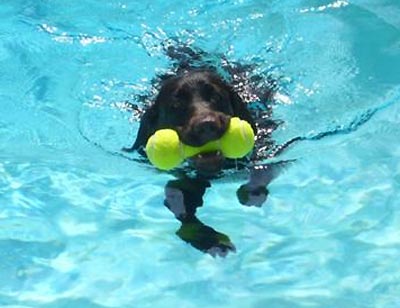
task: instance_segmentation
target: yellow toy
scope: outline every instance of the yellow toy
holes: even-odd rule
[[[193,147],[182,143],[179,139],[177,132],[171,129],[162,129],[155,132],[148,140],[146,147],[146,153],[151,163],[159,169],[164,170],[169,170],[174,168],[181,164],[186,158],[191,157],[200,153],[205,153],[220,150],[225,157],[234,159],[243,157],[251,151],[254,145],[254,131],[249,123],[236,117],[233,117],[225,134],[218,140],[212,141],[200,147]]]

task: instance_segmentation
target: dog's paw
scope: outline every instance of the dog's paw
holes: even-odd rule
[[[241,204],[245,206],[251,206],[260,207],[264,204],[267,199],[269,193],[266,187],[262,186],[256,187],[252,187],[248,184],[244,184],[238,189],[237,194],[238,199]]]
[[[216,257],[225,257],[227,256],[229,252],[236,252],[236,249],[232,242],[227,243],[229,244],[225,244],[221,243],[208,249],[206,252],[215,258]]]
[[[192,222],[183,223],[179,230],[176,233],[180,238],[202,252],[208,253],[214,257],[221,256],[219,257],[224,257],[230,252],[236,252],[236,248],[227,235],[219,232],[210,227],[205,225],[195,218]]]
[[[229,252],[236,252],[236,248],[227,235],[224,234],[219,232],[217,232],[213,235],[215,235],[214,239],[214,243],[211,247],[206,250],[207,253],[214,257],[226,257]]]

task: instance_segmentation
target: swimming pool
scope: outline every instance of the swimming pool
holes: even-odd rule
[[[399,308],[400,280],[400,213],[397,206],[400,195],[400,4],[395,0],[318,1],[314,0],[250,1],[93,1],[63,1],[3,0],[0,8],[0,307],[382,307]],[[163,206],[164,185],[172,176],[155,172],[151,167],[112,154],[133,142],[138,123],[129,123],[129,115],[114,107],[148,89],[155,74],[168,68],[168,60],[160,50],[160,42],[171,36],[213,52],[225,53],[231,59],[258,63],[261,69],[280,77],[280,98],[274,108],[274,117],[285,122],[273,135],[278,144],[297,136],[311,136],[320,132],[344,128],[346,132],[315,141],[303,141],[290,148],[280,159],[298,159],[269,186],[269,198],[262,208],[244,208],[233,197],[237,188],[245,179],[240,176],[219,179],[207,194],[198,217],[230,236],[238,251],[222,259],[203,254],[182,242],[175,234],[179,224]]]

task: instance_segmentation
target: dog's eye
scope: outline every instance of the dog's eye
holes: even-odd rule
[[[209,84],[203,84],[201,88],[202,95],[207,99],[211,99],[212,97],[216,92],[214,88],[214,87]]]
[[[202,89],[202,93],[205,99],[213,103],[217,104],[221,102],[222,101],[222,97],[216,90],[212,85],[208,84],[204,84]]]
[[[215,92],[213,92],[210,97],[210,100],[213,102],[218,104],[219,103],[222,101],[222,97],[219,93]]]
[[[181,102],[177,101],[173,101],[173,103],[172,101],[170,105],[171,109],[172,109],[176,110],[181,108],[182,105]]]
[[[178,102],[187,101],[191,99],[191,96],[190,91],[184,88],[181,88],[176,92],[174,96]]]
[[[187,104],[184,103],[186,102],[179,100],[172,100],[169,105],[169,108],[168,108],[171,114],[183,114],[187,112]]]
[[[221,94],[216,91],[212,91],[214,92],[210,93],[208,99],[210,103],[218,109],[223,109],[224,107],[224,100]]]

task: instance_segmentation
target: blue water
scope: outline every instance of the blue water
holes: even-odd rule
[[[0,7],[0,307],[263,307],[333,307],[400,307],[400,212],[398,208],[400,193],[400,5],[399,0],[367,0],[331,1],[304,0],[256,1],[183,1],[73,0],[66,1],[2,0]],[[238,251],[223,259],[200,253],[174,235],[180,225],[162,204],[165,184],[172,175],[159,173],[149,166],[113,154],[133,141],[138,124],[118,105],[149,89],[151,77],[169,68],[169,62],[159,46],[171,37],[245,63],[258,63],[260,71],[280,78],[279,93],[274,106],[274,117],[284,122],[273,135],[278,144],[297,136],[311,136],[323,131],[350,126],[367,112],[374,114],[354,130],[315,141],[301,141],[277,159],[298,159],[269,186],[269,198],[262,208],[245,208],[235,199],[235,191],[246,179],[242,174],[217,180],[207,193],[198,218],[230,236]]]

